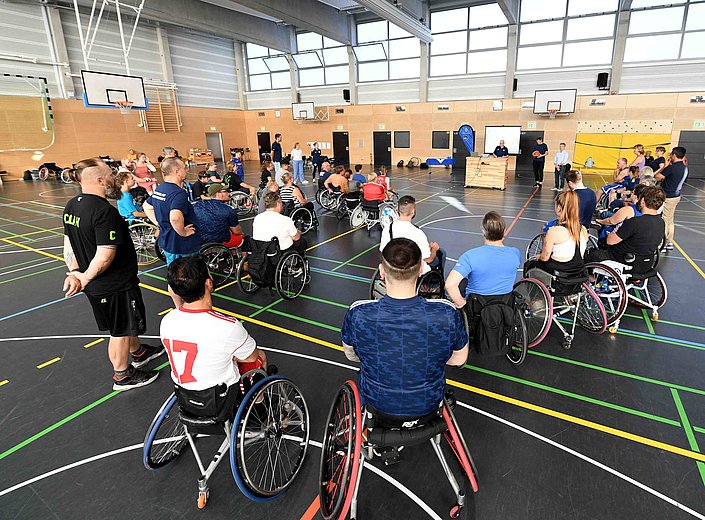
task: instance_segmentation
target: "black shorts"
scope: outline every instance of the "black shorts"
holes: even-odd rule
[[[112,337],[118,337],[137,336],[143,334],[146,330],[146,313],[139,285],[134,288],[101,296],[87,295],[89,301],[92,307],[99,331],[109,331]]]

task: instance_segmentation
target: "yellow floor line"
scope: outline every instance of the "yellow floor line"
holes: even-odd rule
[[[227,283],[227,284],[217,287],[213,292],[217,292],[228,287],[233,285],[237,283],[238,280],[236,279],[232,281]]]
[[[306,249],[306,251],[309,251],[342,237],[363,228],[365,226],[359,226],[361,227],[354,228],[328,239],[324,241],[314,245]]]
[[[65,260],[60,256],[54,254],[39,250],[30,246],[24,245],[26,244],[21,244],[7,238],[0,238],[0,241],[2,241],[16,246],[36,253],[62,262]]]
[[[57,357],[50,360],[36,366],[36,368],[40,369],[44,368],[61,360],[61,357]]]
[[[679,245],[674,241],[672,243],[697,272],[705,279],[705,273]]]
[[[159,316],[162,316],[166,314],[172,310],[173,310],[173,307],[170,307],[158,313]]]
[[[82,347],[85,349],[87,349],[104,341],[105,341],[105,338],[101,338],[86,344]]]
[[[5,379],[6,380],[0,381],[0,387],[1,387],[9,383],[9,380]]]
[[[20,234],[12,235],[4,238],[8,239],[23,238],[32,235],[43,233],[60,230],[63,229],[63,225],[62,227],[58,227],[46,229]],[[53,238],[55,237],[50,237]]]

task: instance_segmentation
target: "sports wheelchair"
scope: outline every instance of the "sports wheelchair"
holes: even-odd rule
[[[445,297],[445,288],[443,276],[438,268],[431,268],[431,270],[421,275],[418,279],[416,285],[416,289],[417,295],[427,299],[439,299]],[[377,268],[374,273],[370,283],[369,293],[372,300],[378,300],[387,294],[384,280],[381,275],[379,268]]]
[[[283,251],[279,248],[279,240],[275,237],[269,242],[259,241],[246,236],[241,249],[247,254],[241,258],[237,267],[237,279],[240,289],[247,294],[255,293],[260,287],[275,288],[282,299],[293,299],[299,296],[310,279],[310,271],[308,260],[297,251],[290,249]]]
[[[315,194],[315,200],[320,206],[329,211],[336,212],[340,203],[340,202],[345,194],[341,191],[333,191],[323,187],[317,190]]]
[[[236,190],[234,191],[229,191],[230,196],[230,200],[227,202],[229,206],[236,210],[239,216],[244,216],[249,214],[253,211],[256,211],[257,204],[253,196],[241,191]]]
[[[423,443],[429,441],[455,494],[456,503],[450,510],[450,517],[458,519],[465,504],[465,491],[458,483],[451,469],[441,446],[443,438],[457,459],[474,492],[478,490],[477,471],[453,412],[455,399],[452,393],[447,391],[443,401],[436,410],[424,417],[396,417],[383,414],[369,406],[362,407],[358,387],[354,381],[348,380],[340,388],[329,411],[322,447],[319,484],[320,511],[324,520],[343,520],[350,511],[350,520],[357,518],[357,499],[363,467],[377,455],[388,465],[398,463],[401,448]]]
[[[40,180],[47,181],[52,175],[57,181],[59,180],[64,183],[69,184],[73,182],[70,178],[68,173],[68,169],[58,166],[54,162],[50,163],[43,163],[38,170]]]
[[[339,197],[338,204],[336,211],[336,216],[339,221],[347,217],[349,218],[352,213],[361,203],[362,191],[356,191],[354,192],[346,193]]]
[[[158,243],[159,228],[152,223],[141,219],[134,219],[132,224],[128,225],[129,232],[137,255],[137,265],[141,267],[150,265],[160,260],[165,263],[166,259]]]
[[[320,224],[314,211],[304,205],[297,206],[293,201],[284,205],[283,208],[282,214],[289,217],[293,220],[296,227],[301,233],[302,235],[305,234],[311,230],[316,230]]]
[[[355,228],[363,226],[367,226],[368,235],[373,227],[378,224],[383,228],[399,218],[396,204],[392,202],[382,202],[377,204],[378,201],[367,201],[363,199],[360,205],[353,210],[350,215],[350,221],[351,227]]]
[[[157,470],[175,460],[190,445],[201,475],[198,480],[198,509],[204,508],[209,498],[209,480],[222,459],[229,453],[232,474],[237,486],[246,497],[257,502],[268,502],[282,495],[298,475],[307,451],[310,432],[308,407],[300,389],[285,377],[269,375],[260,368],[244,373],[237,388],[232,388],[230,393],[224,385],[190,393],[177,386],[160,408],[147,431],[143,451],[143,463],[147,469]],[[199,437],[225,434],[225,438],[206,468],[196,445]],[[237,394],[234,402],[231,394]]]

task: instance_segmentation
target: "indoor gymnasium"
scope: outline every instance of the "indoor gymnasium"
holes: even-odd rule
[[[705,0],[0,0],[0,519],[427,519],[705,519],[705,240]]]

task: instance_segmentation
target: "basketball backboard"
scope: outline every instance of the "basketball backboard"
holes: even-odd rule
[[[560,114],[574,113],[577,93],[577,89],[562,89],[558,90],[535,90],[533,113],[547,115],[550,110],[556,110]]]
[[[145,110],[149,108],[145,92],[143,78],[141,77],[99,72],[82,70],[81,73],[84,91],[83,97],[85,106],[91,108],[116,108],[116,103],[120,101],[129,101],[133,103],[132,109]]]
[[[313,102],[305,102],[301,103],[292,103],[292,115],[293,119],[305,119],[312,120],[316,119],[316,115],[315,106]]]

